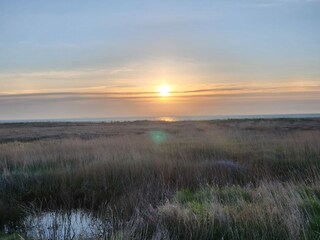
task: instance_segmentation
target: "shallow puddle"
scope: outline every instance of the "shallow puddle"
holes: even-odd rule
[[[18,227],[18,231],[28,238],[35,239],[41,239],[45,240],[54,239],[58,240],[71,239],[77,240],[88,239],[98,239],[103,235],[103,231],[102,222],[97,218],[88,213],[79,210],[66,213],[54,212],[46,212],[38,214],[32,214],[25,217],[21,222]],[[7,228],[8,232],[10,230]]]

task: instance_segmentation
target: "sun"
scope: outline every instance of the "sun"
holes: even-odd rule
[[[168,85],[162,85],[158,87],[158,92],[161,97],[166,97],[170,95],[170,93],[171,87]]]

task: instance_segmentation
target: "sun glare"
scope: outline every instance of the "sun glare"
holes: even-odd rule
[[[163,85],[158,87],[158,92],[161,97],[166,97],[170,95],[170,91],[171,89],[169,85]]]

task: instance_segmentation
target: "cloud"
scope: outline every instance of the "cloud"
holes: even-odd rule
[[[221,87],[190,90],[172,91],[169,99],[177,99],[182,98],[186,99],[190,98],[205,98],[216,97],[220,98],[231,97],[268,97],[266,96],[274,97],[278,95],[295,96],[295,94],[305,94],[305,96],[309,95],[313,97],[316,96],[313,94],[320,94],[320,85],[312,85],[308,86],[290,86],[268,87],[248,87],[250,86],[240,87],[236,86],[232,87]],[[105,91],[103,92],[40,92],[16,94],[0,94],[0,99],[4,100],[39,99],[63,99],[67,100],[76,99],[98,99],[121,100],[128,100],[159,99],[158,92],[152,91],[119,91],[115,92],[109,91],[110,92]]]

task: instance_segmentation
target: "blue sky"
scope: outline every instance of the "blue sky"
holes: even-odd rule
[[[68,1],[2,0],[0,7],[0,119],[87,117],[145,116],[188,115],[251,114],[320,112],[320,1],[310,0],[229,1],[215,0],[188,1],[176,0],[79,1],[72,0]],[[154,94],[156,87],[163,84],[171,85],[174,92],[181,92],[164,101]],[[182,93],[182,91],[206,90],[200,94]]]

